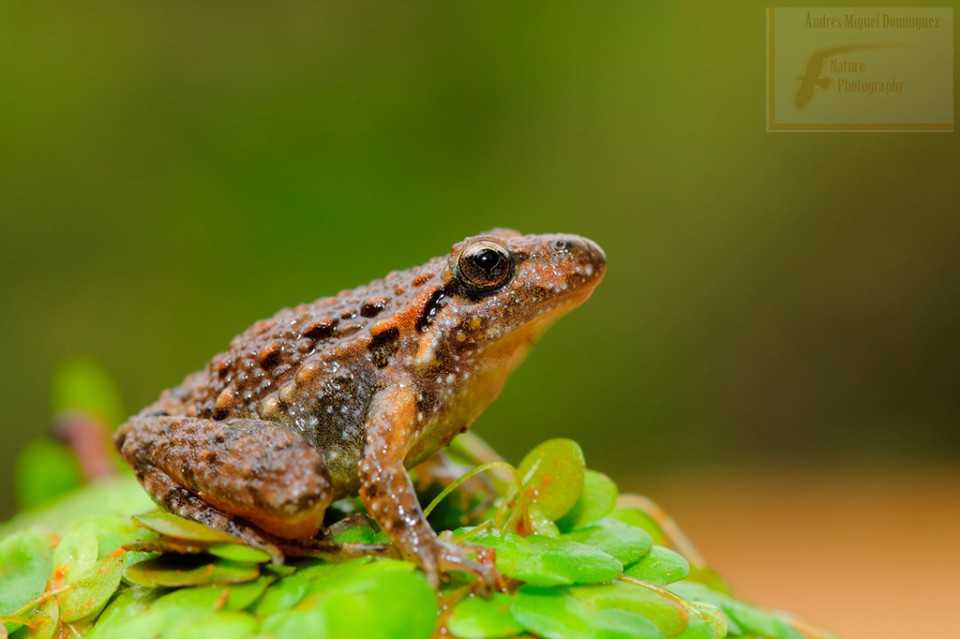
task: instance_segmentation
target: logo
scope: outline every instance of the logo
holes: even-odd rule
[[[953,131],[953,9],[836,9],[770,8],[768,13],[767,88],[767,131]]]
[[[799,78],[800,83],[794,98],[794,105],[801,110],[805,108],[813,98],[817,88],[824,90],[831,88],[831,76],[824,75],[826,66],[829,61],[833,71],[847,67],[843,62],[838,62],[838,58],[845,54],[867,50],[897,47],[903,45],[893,44],[852,44],[828,48],[817,51],[810,56],[806,62],[804,75]],[[903,83],[894,81],[894,88],[902,89]],[[854,63],[858,65],[863,63]]]

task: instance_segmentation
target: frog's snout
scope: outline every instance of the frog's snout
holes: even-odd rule
[[[565,269],[571,279],[578,280],[581,285],[595,286],[603,277],[606,267],[606,256],[601,247],[590,239],[574,235],[557,235],[550,243],[550,248],[557,258],[568,263]]]
[[[595,267],[601,277],[605,271],[606,265],[606,255],[600,246],[591,240],[586,238],[580,238],[587,261]]]

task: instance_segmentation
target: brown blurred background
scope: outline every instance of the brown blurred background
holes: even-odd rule
[[[398,5],[296,3],[255,7],[229,4],[46,8],[9,2],[0,5],[0,328],[4,340],[0,382],[0,517],[13,512],[10,468],[21,446],[50,429],[48,389],[57,364],[75,353],[94,355],[115,377],[131,413],[222,349],[235,333],[279,308],[334,293],[443,253],[460,238],[494,226],[581,233],[599,242],[609,254],[608,277],[589,304],[554,327],[476,429],[512,460],[547,436],[570,436],[583,443],[590,465],[661,502],[744,595],[815,618],[852,638],[956,637],[956,623],[947,624],[959,566],[960,418],[960,149],[954,134],[767,134],[764,121],[765,3],[670,3]]]

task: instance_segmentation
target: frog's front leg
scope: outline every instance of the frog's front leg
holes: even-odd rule
[[[255,545],[277,551],[268,536],[293,540],[311,539],[321,529],[324,513],[332,498],[331,482],[321,455],[298,434],[270,422],[251,419],[214,420],[177,416],[147,414],[133,417],[117,431],[114,443],[152,497],[172,512],[239,537]],[[270,535],[263,535],[245,522],[250,522]]]
[[[419,563],[434,586],[438,585],[441,572],[464,571],[476,575],[486,589],[491,589],[496,582],[496,574],[492,569],[470,559],[462,546],[440,540],[430,526],[423,514],[404,464],[405,458],[417,429],[415,392],[409,384],[396,384],[379,392],[373,399],[365,426],[365,442],[359,466],[360,494],[370,514],[400,549],[403,555]]]

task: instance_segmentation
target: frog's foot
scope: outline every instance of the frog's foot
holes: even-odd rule
[[[502,579],[492,564],[487,562],[485,553],[479,551],[477,560],[470,558],[469,554],[473,547],[435,538],[434,542],[422,545],[415,552],[413,559],[420,564],[432,586],[438,588],[441,575],[452,572],[463,572],[473,575],[475,587],[479,594],[488,595],[502,587]]]

